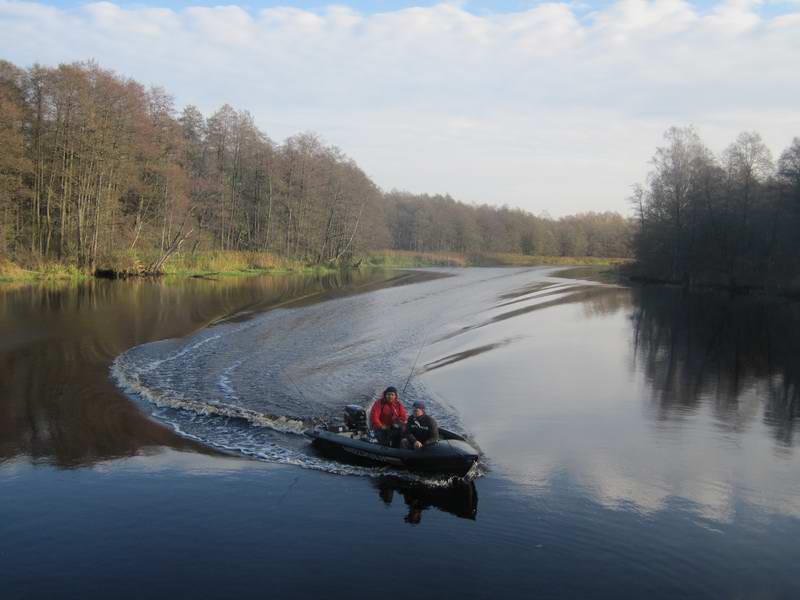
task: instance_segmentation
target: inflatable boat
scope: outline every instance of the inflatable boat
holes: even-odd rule
[[[367,426],[365,408],[355,405],[348,405],[345,410],[344,424],[321,425],[305,432],[317,449],[324,453],[349,462],[406,469],[418,472],[447,474],[465,476],[479,459],[479,451],[470,444],[464,437],[443,428],[439,428],[439,441],[417,450],[383,445],[379,443]]]

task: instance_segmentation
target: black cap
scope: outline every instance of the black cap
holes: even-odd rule
[[[393,392],[393,393],[397,394],[397,390],[395,387],[391,386],[387,387],[383,394],[383,395],[385,398],[388,394]]]

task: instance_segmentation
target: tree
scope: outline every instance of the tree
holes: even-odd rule
[[[796,263],[797,238],[796,201],[800,145],[797,141],[781,155],[776,177],[770,152],[759,135],[753,132],[742,133],[723,153],[720,161],[706,148],[692,129],[671,128],[666,135],[668,146],[657,149],[647,186],[635,188],[633,197],[638,226],[634,241],[634,252],[641,269],[647,276],[690,284],[695,282],[746,288],[778,285],[782,281],[791,281],[798,271]]]
[[[22,206],[29,196],[24,186],[24,179],[30,175],[31,169],[30,161],[26,157],[26,151],[24,134],[25,114],[24,94],[22,89],[23,73],[6,61],[0,61],[0,149],[0,225],[0,254],[6,255],[11,247],[15,246],[22,234]]]

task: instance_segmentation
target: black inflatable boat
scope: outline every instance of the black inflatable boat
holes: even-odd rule
[[[365,408],[355,405],[348,405],[345,410],[345,424],[322,425],[306,431],[305,435],[311,438],[315,447],[324,453],[346,461],[361,464],[388,466],[421,472],[450,474],[463,476],[467,474],[479,458],[479,452],[461,436],[445,429],[439,427],[440,441],[418,450],[399,448],[379,444],[367,427]]]

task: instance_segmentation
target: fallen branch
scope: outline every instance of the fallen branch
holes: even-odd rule
[[[178,251],[184,243],[192,234],[194,230],[193,227],[186,232],[179,231],[160,257],[151,263],[145,270],[145,274],[152,275],[161,274],[163,266],[170,257]]]

